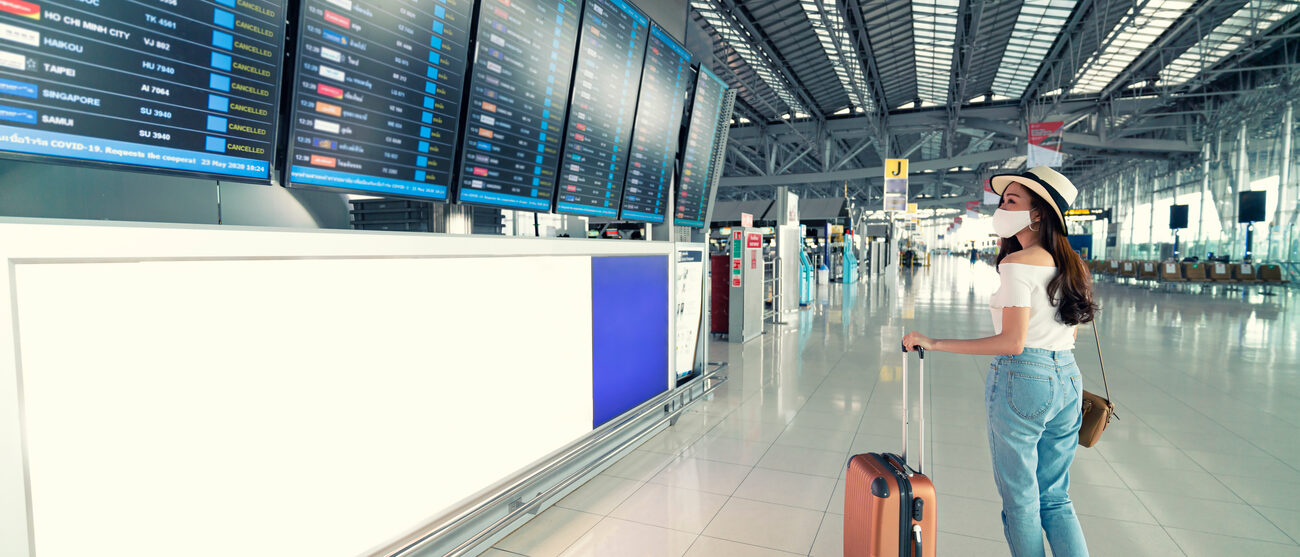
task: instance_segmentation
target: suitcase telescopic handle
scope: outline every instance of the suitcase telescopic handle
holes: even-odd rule
[[[919,456],[915,468],[918,473],[923,473],[925,446],[924,382],[925,378],[925,366],[924,361],[925,351],[920,345],[915,345],[911,348],[918,353],[920,362],[918,386],[919,401],[918,408],[920,413]],[[908,443],[910,419],[908,384],[908,351],[906,345],[900,344],[904,355],[904,359],[902,371],[903,407],[902,457],[904,464],[907,464]]]

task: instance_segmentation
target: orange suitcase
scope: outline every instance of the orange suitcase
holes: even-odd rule
[[[914,470],[907,462],[907,442],[909,423],[907,354],[904,355],[903,377],[903,454],[868,453],[850,457],[846,479],[844,526],[844,557],[934,557],[937,553],[937,506],[934,484],[921,471],[924,460],[925,429],[924,424],[924,351],[917,347],[920,358],[920,453]]]

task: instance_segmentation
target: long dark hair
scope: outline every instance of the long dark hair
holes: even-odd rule
[[[1081,258],[1071,247],[1064,227],[1056,216],[1056,212],[1038,193],[1030,192],[1031,208],[1040,214],[1038,236],[1039,244],[1051,255],[1058,270],[1057,274],[1049,283],[1046,290],[1047,297],[1057,308],[1057,317],[1060,322],[1072,326],[1092,322],[1099,307],[1093,302],[1091,274]],[[1000,264],[1006,256],[1023,248],[1015,235],[1002,240],[996,261]]]

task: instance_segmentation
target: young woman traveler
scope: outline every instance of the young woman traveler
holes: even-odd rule
[[[1003,240],[997,257],[1000,286],[990,299],[995,335],[977,339],[933,339],[915,331],[903,338],[904,347],[973,355],[995,355],[986,380],[987,423],[996,484],[1003,502],[1004,533],[1014,557],[1044,557],[1043,531],[1055,557],[1088,556],[1085,540],[1068,493],[1070,467],[1074,458],[1081,421],[1082,380],[1072,352],[1077,325],[1092,321],[1097,307],[1093,302],[1090,273],[1069,244],[1063,215],[1077,196],[1077,190],[1065,176],[1043,165],[1023,174],[994,176],[990,186],[1002,198],[993,218],[993,228]]]

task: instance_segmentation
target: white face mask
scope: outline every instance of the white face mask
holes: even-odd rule
[[[1031,218],[1030,211],[1009,211],[1001,209],[996,209],[992,219],[992,224],[995,232],[1002,238],[1008,238],[1016,234],[1031,224]]]

